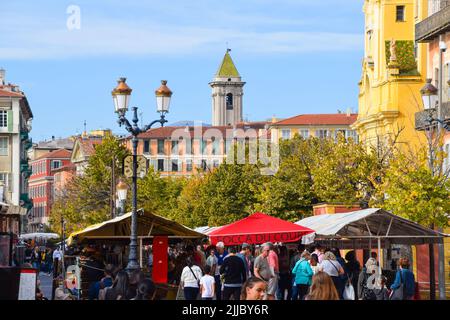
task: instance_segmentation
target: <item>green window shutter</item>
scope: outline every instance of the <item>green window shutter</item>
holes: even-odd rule
[[[12,132],[13,130],[13,114],[12,110],[8,111],[7,112],[7,122],[8,132]]]

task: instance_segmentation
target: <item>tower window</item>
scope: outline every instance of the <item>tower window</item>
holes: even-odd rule
[[[401,22],[405,21],[405,6],[401,5],[403,6],[396,6],[396,20],[397,22]]]
[[[233,110],[233,95],[230,93],[229,92],[226,96],[226,109],[229,110]]]

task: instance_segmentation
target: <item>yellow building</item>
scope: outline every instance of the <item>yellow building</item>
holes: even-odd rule
[[[396,140],[400,145],[402,150],[413,150],[427,142],[424,134],[415,130],[415,113],[423,109],[420,91],[426,76],[426,47],[421,44],[415,45],[414,41],[415,23],[421,20],[427,11],[427,0],[365,0],[363,11],[365,15],[365,53],[362,66],[362,75],[359,85],[359,108],[357,121],[351,127],[357,130],[361,142],[376,147],[380,146],[398,136]]]

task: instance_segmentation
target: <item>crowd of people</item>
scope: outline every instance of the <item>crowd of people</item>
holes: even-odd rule
[[[242,299],[287,300],[371,300],[413,299],[416,293],[414,275],[410,269],[408,258],[400,258],[394,282],[387,288],[387,278],[382,275],[376,252],[372,252],[370,257],[362,267],[358,261],[355,251],[348,251],[343,259],[340,249],[334,248],[325,248],[318,244],[311,245],[307,249],[301,246],[294,252],[288,250],[286,246],[276,246],[269,242],[253,248],[248,244],[244,243],[240,247],[232,246],[225,248],[224,243],[220,242],[213,246],[198,246],[188,257],[180,278],[180,284],[186,300],[238,300]]]
[[[168,283],[177,285],[186,300],[340,300],[372,300],[413,299],[416,292],[414,275],[411,271],[408,259],[400,258],[394,278],[390,279],[391,286],[387,287],[388,279],[382,275],[376,252],[372,252],[370,257],[362,266],[357,259],[355,251],[347,251],[343,258],[340,249],[334,248],[326,248],[317,243],[307,247],[300,245],[294,250],[282,245],[275,245],[270,242],[255,246],[244,243],[240,246],[230,246],[226,248],[223,241],[211,246],[207,241],[200,245],[178,243],[168,248]],[[94,250],[83,250],[84,259],[85,280],[89,283],[88,300],[153,300],[158,299],[152,277],[153,254],[150,245],[147,249],[147,269],[127,273],[123,268],[106,262],[102,257],[101,253]],[[37,246],[28,246],[25,255],[27,265],[42,272],[53,273],[53,278],[60,276],[62,252],[59,248],[49,248]],[[54,293],[55,300],[80,299],[80,294],[75,290],[68,290],[62,277]],[[42,295],[38,288],[37,297]]]

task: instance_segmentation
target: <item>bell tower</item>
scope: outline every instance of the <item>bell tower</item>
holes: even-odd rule
[[[212,126],[232,126],[243,121],[243,106],[242,102],[243,94],[243,87],[246,83],[241,81],[241,77],[234,64],[229,53],[232,49],[227,49],[222,61],[217,72],[214,77],[213,81],[209,83],[212,89]]]

